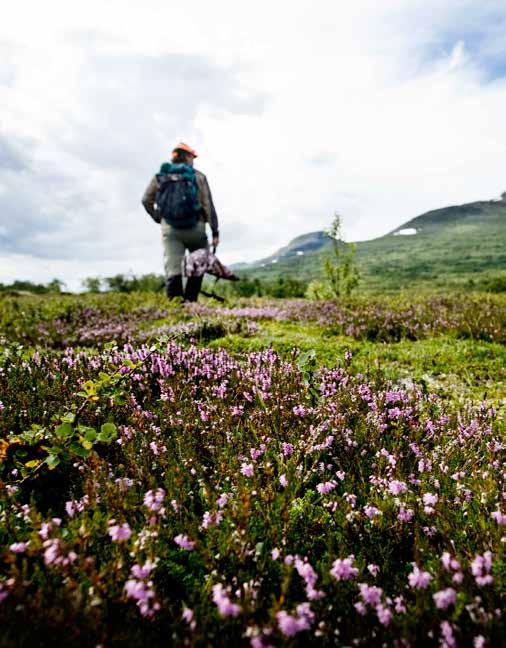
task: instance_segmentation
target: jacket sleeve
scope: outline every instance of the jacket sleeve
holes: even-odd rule
[[[219,231],[218,218],[216,210],[213,201],[209,185],[206,176],[202,174],[202,188],[203,198],[202,202],[204,210],[205,210],[207,219],[210,225],[213,237],[219,236]]]
[[[158,184],[156,176],[154,176],[147,188],[142,198],[142,203],[144,207],[147,212],[156,223],[160,223],[161,219],[155,207],[155,200],[156,194],[158,190]]]

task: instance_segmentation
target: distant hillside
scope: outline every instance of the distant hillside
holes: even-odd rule
[[[276,261],[280,258],[285,258],[296,257],[305,254],[311,254],[319,251],[329,242],[329,238],[328,234],[322,231],[318,231],[298,236],[285,246],[272,255],[255,263],[254,265],[260,265]]]
[[[434,210],[416,217],[386,235],[373,240],[357,243],[357,260],[364,278],[363,287],[371,289],[393,289],[407,288],[417,285],[443,288],[449,286],[471,287],[476,284],[481,288],[488,282],[500,279],[506,281],[506,196],[501,200],[483,201]],[[321,265],[320,256],[330,245],[329,236],[324,232],[313,232],[298,237],[269,257],[249,265],[242,273],[251,277],[272,278],[280,274],[298,276],[309,280],[319,277]]]

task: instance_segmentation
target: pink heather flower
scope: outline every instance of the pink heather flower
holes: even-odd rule
[[[165,494],[165,490],[159,488],[155,490],[150,490],[145,493],[143,503],[149,510],[155,512],[159,512],[162,516],[165,511],[166,510],[162,507]]]
[[[43,542],[43,547],[45,548],[44,555],[44,561],[46,565],[50,565],[58,562],[60,557],[61,541],[58,539],[48,539]]]
[[[453,629],[451,624],[447,621],[443,621],[440,625],[440,627],[442,638],[441,644],[442,648],[456,648],[457,644],[453,634]]]
[[[483,576],[479,576],[475,577],[475,580],[477,584],[481,586],[484,585],[489,585],[493,583],[494,579],[492,575],[488,574],[487,574]]]
[[[455,571],[460,569],[460,563],[447,552],[444,552],[441,556],[441,560],[443,567],[446,571],[454,570]]]
[[[354,604],[354,606],[355,608],[360,615],[363,616],[367,613],[367,609],[363,602],[361,601],[359,601]]]
[[[294,636],[299,632],[310,629],[309,623],[304,618],[300,619],[299,617],[290,615],[286,611],[281,611],[276,614],[276,617],[280,631],[286,636],[290,637]]]
[[[153,598],[155,594],[151,588],[148,583],[131,578],[125,582],[125,588],[127,597],[135,599],[137,601],[142,601],[146,602]]]
[[[324,596],[323,592],[317,591],[315,587],[318,576],[309,562],[304,562],[301,558],[297,557],[295,559],[295,567],[298,573],[305,582],[306,584],[306,594],[310,600],[315,600],[323,597]]]
[[[7,598],[9,594],[7,589],[4,583],[0,581],[0,603]]]
[[[477,584],[480,585],[485,585],[493,583],[493,577],[489,573],[492,567],[492,553],[488,551],[481,555],[477,555],[471,564],[471,570]]]
[[[174,542],[181,548],[188,551],[192,551],[193,550],[196,543],[195,542],[190,540],[187,535],[180,534],[175,537],[174,538]]]
[[[370,572],[373,577],[376,577],[380,571],[380,569],[378,565],[374,564],[369,564],[367,567],[368,571]]]
[[[316,486],[317,491],[322,495],[328,494],[330,492],[336,488],[337,484],[335,481],[330,481],[326,482],[320,483]]]
[[[186,606],[183,610],[182,615],[183,620],[188,624],[192,624],[194,613],[193,615],[193,610],[187,607]]]
[[[252,463],[243,463],[241,464],[240,473],[243,475],[247,477],[252,477],[254,472],[254,468]]]
[[[365,583],[359,583],[359,590],[364,604],[374,606],[378,606],[381,602],[381,598],[383,591],[381,588],[374,586],[370,586]]]
[[[291,637],[302,631],[309,630],[314,618],[314,614],[311,610],[309,603],[304,603],[297,606],[295,615],[291,615],[284,611],[281,611],[276,614],[276,618],[278,622],[278,626],[281,632],[286,636]]]
[[[283,442],[282,447],[283,456],[288,457],[292,454],[294,450],[294,446],[290,443]]]
[[[457,572],[453,575],[452,580],[453,582],[457,584],[461,584],[463,581],[464,577],[462,572]]]
[[[280,556],[280,552],[278,548],[274,548],[271,552],[272,559],[276,561],[279,557]]]
[[[279,481],[282,487],[285,488],[288,486],[288,479],[287,479],[285,474],[283,474],[279,477]]]
[[[127,523],[124,523],[120,525],[114,525],[109,527],[108,532],[112,540],[116,542],[120,542],[126,540],[127,540],[131,537],[132,533],[131,529]]]
[[[141,580],[148,578],[152,571],[155,567],[155,562],[149,560],[142,566],[138,564],[134,564],[131,569],[131,573],[136,579]]]
[[[491,513],[491,517],[496,521],[498,525],[505,525],[506,523],[506,515],[502,513],[498,510]]]
[[[437,494],[431,493],[425,493],[423,496],[423,504],[426,506],[433,506],[438,503],[439,498]]]
[[[398,596],[394,598],[395,608],[395,612],[398,614],[402,614],[406,612],[406,608],[405,604],[404,599],[402,596]]]
[[[408,581],[411,588],[422,589],[426,589],[432,579],[431,573],[424,571],[420,570],[416,564],[413,564],[413,571],[408,576]]]
[[[333,563],[332,569],[330,571],[331,576],[338,581],[345,580],[351,580],[355,578],[358,574],[359,569],[353,566],[354,557],[353,553],[344,559],[336,559]]]
[[[23,553],[26,551],[28,544],[24,542],[17,542],[19,543],[15,543],[11,544],[9,548],[12,553]]]
[[[382,514],[380,510],[373,506],[369,505],[366,505],[363,510],[366,516],[370,519],[374,518],[374,517]]]
[[[409,522],[412,518],[415,512],[411,509],[405,509],[401,508],[398,514],[398,519],[403,522]]]
[[[284,560],[284,564],[290,566],[288,565],[292,565],[294,561],[294,557],[290,554],[289,554],[285,556]]]
[[[259,635],[258,636],[252,637],[250,640],[250,644],[251,648],[274,648],[271,643],[266,643],[264,642],[265,638],[263,636]]]
[[[473,638],[473,647],[476,648],[485,648],[486,643],[485,638],[481,635],[479,635]]]
[[[407,489],[405,482],[397,480],[392,480],[389,484],[389,490],[392,495],[397,495],[405,492]]]
[[[69,517],[73,517],[76,513],[76,509],[75,505],[73,501],[67,501],[65,504],[65,508],[66,512]]]
[[[376,611],[378,618],[379,622],[384,626],[388,626],[390,623],[393,615],[390,609],[386,606],[380,603],[376,607]]]
[[[212,587],[212,595],[213,601],[217,606],[220,615],[224,617],[237,617],[241,612],[241,608],[238,604],[232,603],[229,597],[229,593],[223,587],[219,582]]]
[[[131,598],[137,601],[137,605],[140,611],[143,616],[150,617],[154,615],[154,613],[160,609],[160,604],[154,601],[155,595],[153,590],[151,581],[147,583],[142,580],[130,579],[125,582],[124,589],[125,589],[127,598]]]
[[[224,507],[233,496],[231,493],[222,493],[218,499],[217,504],[220,509]]]
[[[223,514],[219,511],[212,513],[206,511],[203,516],[203,520],[201,525],[201,529],[207,529],[210,527],[219,525],[223,518]]]
[[[52,523],[50,522],[44,522],[43,524],[42,522],[39,532],[40,537],[44,540],[46,540],[49,536],[49,534],[52,528]]]
[[[451,605],[455,604],[456,600],[456,591],[452,588],[448,588],[436,592],[433,596],[434,600],[437,608],[445,610]]]

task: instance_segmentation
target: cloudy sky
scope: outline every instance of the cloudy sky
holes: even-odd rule
[[[506,38],[506,3],[502,0],[306,0],[241,2],[229,0],[178,2],[167,0],[86,0],[10,2],[0,26],[0,281],[64,279],[75,290],[85,276],[109,276],[118,272],[162,272],[160,233],[139,204],[148,181],[178,140],[189,142],[200,154],[197,165],[208,177],[220,219],[222,259],[227,262],[248,261],[267,255],[299,234],[327,227],[335,210],[342,215],[347,239],[360,240],[381,235],[424,211],[446,205],[496,197],[506,189]]]

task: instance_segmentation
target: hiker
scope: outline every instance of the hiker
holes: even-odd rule
[[[179,143],[173,150],[170,164],[166,162],[161,165],[160,172],[154,176],[147,188],[142,199],[142,204],[153,220],[161,225],[164,254],[164,264],[166,283],[166,293],[169,298],[182,297],[188,301],[197,301],[204,276],[189,276],[183,293],[182,262],[186,250],[192,252],[200,248],[209,249],[209,244],[206,232],[206,223],[210,224],[212,235],[212,245],[215,250],[219,243],[218,219],[207,180],[204,174],[197,170],[193,166],[197,153],[185,143]]]

